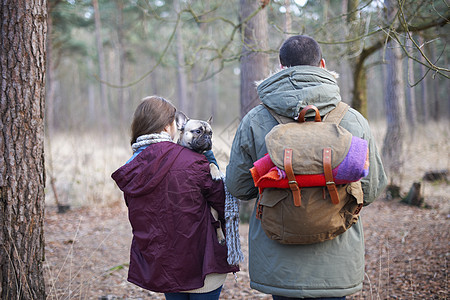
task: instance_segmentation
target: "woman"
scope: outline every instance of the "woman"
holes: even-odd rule
[[[144,99],[136,109],[131,127],[132,135],[131,142],[134,154],[126,164],[113,173],[112,177],[123,192],[128,209],[130,222],[133,230],[128,280],[141,287],[152,291],[165,293],[166,299],[218,299],[227,273],[239,271],[237,267],[229,266],[227,262],[227,249],[225,245],[220,245],[216,236],[216,227],[221,226],[210,213],[210,206],[219,211],[219,220],[224,225],[224,187],[222,181],[213,181],[209,172],[209,164],[204,156],[172,142],[177,130],[175,118],[177,109],[163,97],[151,96]]]

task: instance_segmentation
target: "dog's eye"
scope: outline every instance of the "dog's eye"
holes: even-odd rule
[[[196,132],[194,133],[200,134],[201,132],[202,131],[198,129],[194,131]]]

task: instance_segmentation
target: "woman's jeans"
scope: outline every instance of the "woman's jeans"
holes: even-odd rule
[[[217,289],[213,291],[206,293],[165,293],[165,296],[166,300],[218,300],[221,292],[222,286]]]
[[[273,299],[274,300],[293,300],[297,299],[308,300],[344,300],[346,299],[345,295],[344,297],[331,297],[313,298],[298,298],[286,297],[282,296],[272,295]]]

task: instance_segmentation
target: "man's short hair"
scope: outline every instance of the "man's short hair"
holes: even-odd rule
[[[279,55],[280,62],[282,66],[289,67],[301,65],[320,66],[320,62],[322,58],[322,53],[319,44],[315,40],[310,37],[302,35],[296,35],[298,36],[293,36],[287,39],[280,48]]]

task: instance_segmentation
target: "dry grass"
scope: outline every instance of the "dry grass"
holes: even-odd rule
[[[47,140],[46,151],[47,181],[55,177],[56,189],[61,204],[69,204],[73,206],[95,205],[100,206],[108,205],[121,200],[121,194],[115,186],[110,177],[111,173],[120,166],[132,155],[128,142],[128,136],[110,133],[108,136],[85,133],[80,135],[66,134],[59,134]],[[404,158],[406,157],[402,181],[402,193],[406,194],[414,181],[419,181],[426,171],[441,169],[450,169],[450,141],[450,123],[445,121],[440,123],[430,123],[425,127],[418,128],[416,135],[406,137]],[[214,128],[214,152],[221,168],[224,172],[228,162],[232,139],[238,125],[237,118],[226,127]],[[384,124],[373,123],[372,130],[381,152],[385,128]],[[46,192],[46,201],[48,205],[55,205],[54,194],[48,182]],[[425,185],[424,192],[436,194],[432,187]],[[441,195],[448,195],[449,190],[444,190]]]
[[[450,214],[450,185],[446,184],[442,185],[435,182],[428,182],[421,180],[426,171],[437,170],[450,170],[450,122],[446,121],[438,123],[430,122],[424,126],[417,128],[416,133],[405,137],[404,151],[403,155],[404,159],[404,166],[402,171],[401,186],[401,195],[405,197],[414,182],[422,182],[422,194],[425,198],[425,202],[445,215]],[[385,128],[377,125],[372,127],[381,152]]]
[[[111,132],[107,135],[102,135],[90,133],[65,134],[61,133],[46,139],[46,170],[47,174],[46,195],[47,206],[56,206],[55,193],[56,192],[60,204],[69,205],[73,207],[92,206],[108,206],[122,199],[122,195],[109,175],[128,160],[132,154],[128,134],[121,135],[115,132]],[[225,170],[228,160],[233,136],[238,124],[237,119],[225,128],[215,129],[214,145],[213,149],[221,169]],[[53,177],[55,184],[55,191],[52,188],[51,181]]]
[[[48,206],[53,206],[56,204],[55,199],[55,194],[50,183],[50,179],[54,178],[55,182],[56,192],[60,204],[69,205],[73,207],[88,206],[105,206],[121,200],[122,196],[120,192],[115,185],[110,176],[112,172],[123,164],[131,155],[131,151],[127,144],[129,138],[116,135],[103,136],[85,133],[80,135],[66,134],[59,134],[54,136],[46,141],[46,169],[47,173],[46,196],[46,202]]]
[[[131,153],[126,134],[111,133],[107,136],[85,133],[80,135],[69,134],[61,134],[53,136],[51,140],[47,139],[46,148],[46,163],[47,175],[46,202],[48,206],[55,206],[55,194],[50,183],[51,178],[55,179],[55,188],[60,204],[67,204],[73,207],[87,206],[107,206],[122,200],[122,195],[110,177],[111,173],[125,162],[130,157]],[[417,129],[415,135],[406,137],[404,153],[405,161],[404,169],[402,173],[402,195],[406,195],[413,182],[420,181],[425,172],[431,170],[450,169],[450,144],[449,140],[450,132],[450,124],[447,120],[440,123],[430,123]],[[228,162],[231,145],[239,120],[235,119],[230,121],[228,125],[223,127],[214,127],[214,152],[222,171],[225,171]],[[449,184],[436,190],[434,183],[423,182],[422,192],[425,196],[426,201],[430,201],[441,211],[450,214],[450,202],[446,200],[450,192]],[[386,128],[384,123],[379,122],[370,124],[380,152]]]

